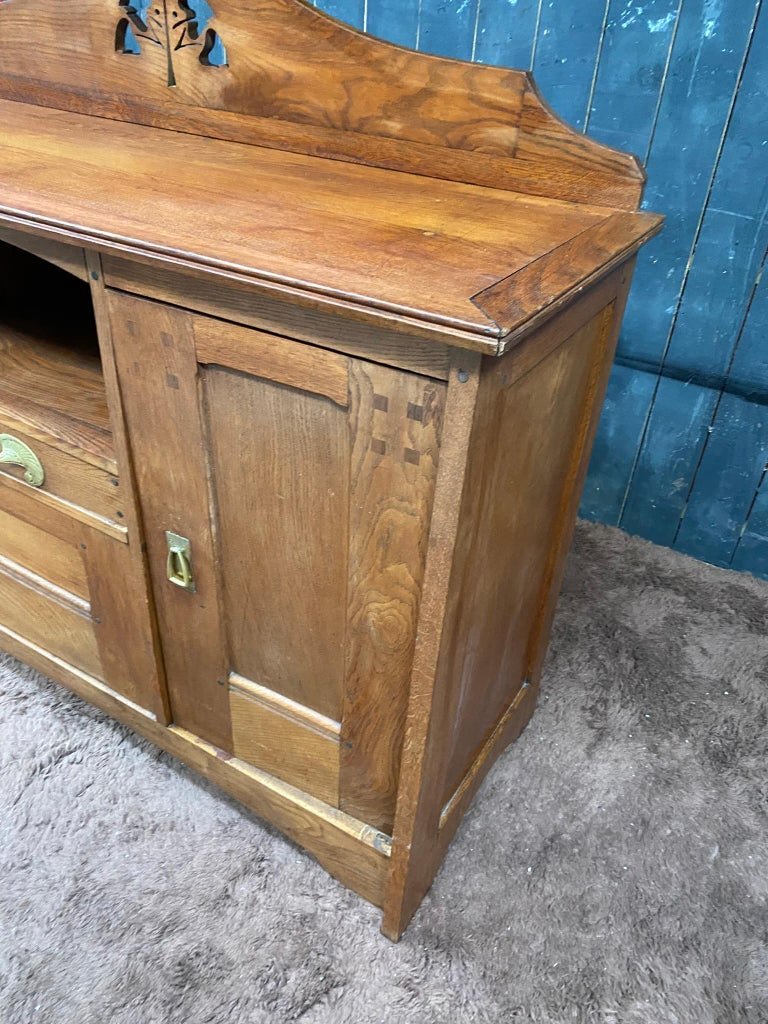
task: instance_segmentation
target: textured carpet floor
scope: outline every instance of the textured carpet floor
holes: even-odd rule
[[[766,1024],[768,1008],[768,584],[700,564],[605,528],[580,525],[556,622],[541,706],[528,730],[489,775],[429,897],[398,947],[378,935],[378,914],[329,878],[310,859],[171,760],[11,659],[0,660],[0,1021],[4,1024],[379,1024],[522,1024]]]

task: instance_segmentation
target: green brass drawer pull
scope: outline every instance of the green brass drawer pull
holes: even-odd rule
[[[166,537],[168,550],[167,565],[167,579],[173,584],[185,590],[194,592],[196,588],[192,569],[191,552],[191,545],[189,540],[174,533],[166,531]]]
[[[7,434],[0,434],[0,464],[8,464],[18,466],[25,470],[23,481],[34,487],[41,487],[45,479],[45,471],[39,459],[29,446],[19,439]]]

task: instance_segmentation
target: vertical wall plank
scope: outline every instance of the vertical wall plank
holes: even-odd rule
[[[649,177],[645,205],[667,213],[666,230],[641,253],[619,347],[619,361],[635,367],[648,381],[659,374],[676,318],[678,305],[718,159],[735,88],[744,59],[755,12],[755,3],[741,0],[722,0],[717,9],[705,0],[686,0],[683,6],[659,108],[648,167]],[[657,421],[650,412],[662,384],[651,387],[645,409],[637,398],[648,389],[639,384],[630,391],[633,401],[618,403],[607,414],[621,417],[624,448],[613,456],[610,468],[600,462],[603,446],[598,444],[588,480],[585,496],[585,510],[590,517],[616,523],[657,541],[671,543],[700,448],[687,451],[693,416],[707,418],[702,396],[673,383],[664,391]],[[664,411],[673,407],[673,392],[689,404],[673,429],[664,422]],[[666,473],[665,493],[677,509],[660,510],[654,489]],[[665,465],[651,441],[661,434],[668,435],[667,451],[676,453]],[[685,367],[670,367],[670,376],[685,379]],[[612,475],[610,494],[601,484],[609,469]],[[627,495],[627,508],[622,519],[623,501],[619,496]],[[603,422],[598,439],[603,439],[608,426]],[[681,468],[689,477],[680,481]],[[631,437],[638,441],[632,451]],[[630,489],[634,474],[636,486]]]
[[[647,0],[641,3],[629,3],[625,0],[611,0],[589,119],[589,134],[603,142],[644,156],[656,116],[659,92],[664,80],[669,49],[675,27],[679,0]]]
[[[456,58],[469,59],[473,56],[478,0],[421,0],[419,34],[419,47],[422,51]]]
[[[648,184],[644,206],[667,214],[666,230],[642,252],[582,503],[582,515],[619,524],[630,531],[723,562],[728,545],[734,565],[767,573],[768,493],[760,468],[760,404],[765,408],[765,345],[759,339],[763,298],[751,304],[759,263],[768,240],[768,148],[764,98],[768,93],[768,4],[760,0],[559,0],[319,0],[327,11],[384,38],[438,54],[509,66],[532,67],[544,96],[564,119],[606,144],[633,151],[647,161]],[[743,442],[737,454],[729,450],[729,436],[735,445],[741,428]],[[721,544],[712,539],[722,529]]]
[[[680,549],[717,564],[726,565],[738,555],[738,565],[744,560],[760,514],[760,505],[755,516],[754,507],[768,461],[768,281],[763,262],[763,273],[755,293],[729,372],[726,392],[719,401],[716,413],[706,435],[706,443],[675,544]],[[745,546],[741,535],[748,530],[750,535]]]
[[[583,129],[602,41],[607,0],[582,0],[577,4],[559,1],[544,4],[541,9],[533,71],[542,93],[559,115],[575,127]]]
[[[419,22],[419,0],[368,0],[367,23],[367,31],[375,36],[400,45],[414,48],[418,45]]]
[[[764,471],[756,497],[745,525],[744,531],[738,543],[731,565],[735,569],[749,571],[768,580],[768,474]]]
[[[652,400],[657,376],[617,363],[611,375],[580,508],[580,514],[588,519],[616,524],[619,518],[631,469],[640,440],[646,411]]]
[[[722,396],[711,434],[699,468],[675,545],[677,549],[721,566],[728,566],[737,546],[741,529],[750,510],[752,500],[768,458],[768,406],[751,402],[740,396],[726,393]]]
[[[475,59],[479,62],[496,65],[529,69],[541,0],[480,0],[475,51]]]
[[[621,525],[659,543],[673,544],[687,501],[718,402],[718,396],[743,327],[758,270],[768,239],[768,189],[765,184],[768,170],[768,126],[760,121],[761,98],[768,87],[768,65],[763,61],[748,62],[724,140],[711,190],[701,215],[696,244],[669,342],[660,370],[662,376]],[[768,45],[768,19],[762,17],[751,45],[761,51]],[[661,434],[678,457],[666,460],[657,442]],[[680,385],[680,381],[697,380],[706,390]],[[750,24],[745,25],[742,54],[746,48]],[[761,182],[763,188],[750,187],[749,182]]]

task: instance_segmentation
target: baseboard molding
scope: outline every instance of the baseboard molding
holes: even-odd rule
[[[331,874],[346,886],[377,906],[382,907],[392,848],[390,837],[259,769],[253,767],[183,729],[161,725],[153,714],[129,701],[100,681],[77,669],[0,625],[0,648],[59,683],[174,756],[210,780],[261,818],[267,820],[313,856]]]

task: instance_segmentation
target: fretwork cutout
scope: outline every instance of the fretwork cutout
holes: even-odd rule
[[[228,64],[226,49],[217,32],[208,26],[215,13],[205,0],[117,0],[122,14],[116,27],[115,48],[118,53],[129,55],[141,55],[144,43],[161,48],[166,54],[167,82],[169,87],[176,87],[176,54],[189,47],[199,48],[198,62],[205,67],[224,67]]]

